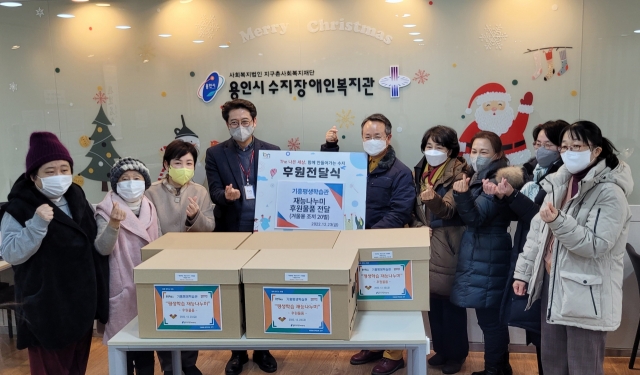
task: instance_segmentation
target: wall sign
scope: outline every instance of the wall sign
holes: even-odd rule
[[[253,28],[249,27],[246,32],[240,31],[243,43],[254,39],[261,36],[271,34],[276,34],[283,35],[286,33],[289,23],[277,23],[275,24],[267,25],[260,27]]]
[[[390,89],[390,94],[391,98],[400,98],[400,93],[399,88],[407,86],[411,83],[411,79],[405,76],[399,74],[399,65],[391,65],[390,68],[390,75],[384,77],[380,79],[379,84],[383,87]]]
[[[412,265],[411,261],[405,260],[399,260],[395,261],[361,261],[359,264],[359,283],[358,300],[413,300],[412,281]]]
[[[344,18],[342,18],[338,21],[326,21],[322,19],[310,21],[307,25],[307,30],[312,33],[328,31],[343,31],[363,34],[374,38],[383,42],[388,45],[392,42],[393,38],[391,35],[385,34],[385,32],[359,22],[345,22]]]
[[[225,81],[224,77],[220,75],[216,70],[208,76],[206,80],[202,83],[197,92],[198,98],[202,99],[206,103],[211,102],[222,87]]]
[[[291,229],[321,230],[363,229],[359,223],[364,223],[366,208],[367,170],[367,156],[363,153],[284,151],[261,151],[258,157],[258,174],[256,192],[255,222],[261,224],[253,228],[262,231],[267,231]]]

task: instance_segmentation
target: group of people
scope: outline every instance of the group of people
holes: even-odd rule
[[[484,369],[473,375],[510,375],[508,324],[527,329],[527,341],[536,345],[540,374],[603,374],[605,333],[619,327],[621,314],[623,255],[631,215],[626,198],[634,186],[628,165],[616,158],[616,150],[595,124],[583,120],[570,125],[560,120],[542,124],[534,130],[536,157],[523,166],[509,166],[499,134],[480,130],[471,140],[469,161],[462,157],[456,131],[441,125],[426,130],[419,148],[423,155],[412,171],[399,160],[392,145],[392,123],[382,114],[372,114],[360,124],[364,151],[369,155],[365,218],[354,222],[365,230],[424,226],[431,245],[429,318],[435,354],[428,361],[431,366],[441,366],[443,374],[457,374],[468,356],[467,308],[474,308],[485,339]],[[178,139],[167,146],[162,161],[169,174],[162,180],[152,183],[148,168],[139,160],[124,157],[113,166],[110,174],[111,190],[94,210],[79,186],[72,183],[73,159],[55,135],[44,131],[31,134],[25,172],[16,182],[0,211],[2,240],[0,255],[14,267],[18,330],[18,349],[28,349],[31,374],[85,374],[95,319],[104,334],[104,344],[137,315],[133,268],[141,263],[140,248],[167,232],[250,232],[254,230],[257,171],[261,150],[279,150],[277,146],[257,139],[253,134],[257,124],[257,110],[251,102],[238,98],[222,105],[222,116],[232,137],[206,151],[207,188],[192,182],[199,149]],[[352,366],[376,361],[371,375],[389,375],[404,367],[403,352],[363,350],[350,357]],[[156,359],[153,352],[127,352],[128,374],[153,374]],[[233,351],[225,369],[226,375],[239,375],[250,358],[246,351]],[[277,362],[268,350],[255,350],[251,359],[267,374],[277,371]],[[187,375],[202,374],[196,366],[198,351],[182,351],[182,371]],[[321,151],[339,151],[337,128],[328,130]],[[170,352],[157,352],[164,375],[173,374]],[[513,241],[508,229],[513,220],[518,223]],[[353,218],[344,218],[353,227]]]

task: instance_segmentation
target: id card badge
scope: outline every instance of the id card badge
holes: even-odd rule
[[[252,185],[245,185],[244,188],[245,195],[245,199],[249,200],[253,200],[255,199],[255,195],[254,188]]]

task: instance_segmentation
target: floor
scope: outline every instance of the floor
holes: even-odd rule
[[[344,351],[272,351],[279,364],[278,375],[316,374],[321,375],[369,375],[373,365],[353,366],[349,365],[349,357],[355,353]],[[19,351],[15,349],[15,339],[10,340],[7,335],[0,335],[0,375],[20,375],[29,374],[28,356],[26,351]],[[224,375],[224,367],[231,353],[223,351],[207,351],[200,354],[197,366],[207,375],[212,374]],[[87,371],[87,375],[108,375],[108,364],[107,347],[101,344],[101,339],[94,338]],[[511,354],[511,363],[515,375],[537,375],[537,368],[535,354]],[[636,365],[636,369],[632,370],[628,369],[628,358],[605,358],[605,375],[640,375],[640,359]],[[460,373],[462,375],[481,370],[483,363],[483,354],[479,352],[473,352],[469,356]],[[244,375],[265,375],[250,361],[245,367]],[[428,375],[438,375],[443,374],[438,369],[428,368]],[[162,374],[156,361],[156,374]],[[407,371],[403,369],[395,374],[405,375]]]

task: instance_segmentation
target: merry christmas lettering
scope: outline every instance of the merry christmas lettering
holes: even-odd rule
[[[344,22],[344,18],[342,18],[338,21],[325,21],[322,19],[310,21],[307,25],[308,32],[314,33],[326,31],[346,31],[364,34],[375,38],[383,42],[387,45],[391,43],[393,38],[391,35],[387,35],[382,31],[370,26],[365,25],[358,22]]]
[[[253,29],[250,27],[248,28],[246,33],[240,30],[240,33],[243,43],[256,38],[254,37],[260,37],[264,35],[273,34],[278,34],[282,35],[286,33],[289,23],[279,23],[277,24],[267,25],[259,27]]]

